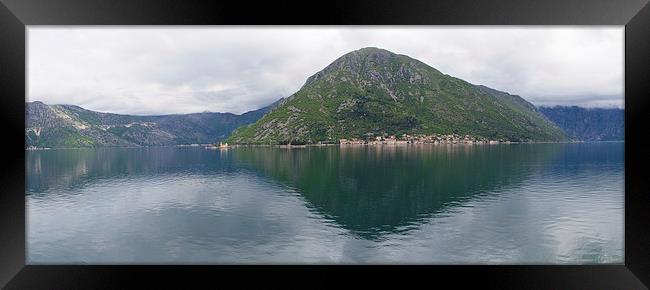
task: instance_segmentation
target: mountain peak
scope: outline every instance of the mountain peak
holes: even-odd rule
[[[390,51],[381,48],[373,47],[365,47],[360,49],[352,51],[342,56],[341,58],[362,57],[385,58],[394,57],[398,56],[398,55]]]
[[[304,86],[306,86],[324,77],[341,72],[346,72],[355,75],[371,72],[376,72],[377,68],[401,67],[406,66],[413,68],[421,65],[426,66],[426,65],[407,56],[397,54],[387,50],[375,47],[365,47],[347,53],[338,58],[322,70],[308,78]]]
[[[34,101],[32,102],[26,102],[27,105],[38,106],[45,106],[47,105],[40,101]]]
[[[49,106],[44,103],[40,101],[34,101],[32,102],[26,102],[26,109],[39,110],[44,110],[48,108]]]
[[[349,68],[356,68],[360,65],[371,63],[375,63],[380,64],[386,63],[391,60],[399,57],[399,55],[387,50],[375,47],[365,47],[360,49],[349,52],[339,58],[333,62],[330,66],[340,66],[344,64],[347,64]]]

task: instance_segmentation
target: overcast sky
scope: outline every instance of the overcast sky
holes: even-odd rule
[[[260,108],[297,91],[307,78],[347,52],[369,46],[379,47],[418,59],[449,75],[521,96],[536,105],[576,105],[592,107],[623,107],[623,27],[504,27],[343,27],[138,27],[44,27],[30,26],[28,30],[28,101],[40,101],[50,104],[72,104],[96,111],[132,114],[160,114],[201,112],[206,111],[239,113]]]

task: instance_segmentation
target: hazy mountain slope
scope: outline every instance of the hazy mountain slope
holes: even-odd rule
[[[540,107],[539,111],[560,127],[573,139],[587,141],[620,141],[624,140],[624,109],[612,108],[583,108],[575,106],[557,106],[553,107]]]
[[[134,146],[135,144],[108,132],[91,125],[89,122],[83,121],[76,114],[79,110],[75,108],[71,111],[65,106],[49,106],[39,102],[26,103],[26,146],[47,147],[81,147],[104,146]]]
[[[47,105],[41,102],[26,103],[26,146],[47,147],[53,148],[117,146],[155,146],[217,142],[224,139],[237,127],[254,122],[270,110],[273,105],[257,110],[238,115],[227,113],[204,113],[169,115],[153,116],[138,116],[96,112],[71,105]]]
[[[534,109],[533,105],[518,97],[471,84],[463,80],[446,75],[420,61],[377,48],[364,48],[344,55],[322,70],[309,78],[300,90],[279,104],[277,108],[253,124],[236,130],[228,140],[237,143],[275,143],[287,140],[298,140],[313,142],[363,136],[367,133],[385,133],[392,134],[413,133],[456,133],[516,141],[557,141],[566,140],[566,134]]]

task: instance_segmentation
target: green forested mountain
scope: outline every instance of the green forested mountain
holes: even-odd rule
[[[493,139],[503,139],[513,141],[560,141],[568,139],[563,131],[536,110],[534,106],[518,96],[512,95],[482,86],[478,86],[445,74],[415,59],[377,48],[370,47],[351,52],[339,58],[324,69],[309,78],[300,90],[281,102],[278,106],[255,123],[237,129],[227,141],[235,143],[275,144],[289,140],[299,140],[304,142],[335,141],[341,138],[365,137],[368,133],[399,135],[404,133],[417,134],[466,134]]]
[[[203,113],[168,115],[152,116],[138,116],[96,112],[71,105],[47,105],[41,102],[26,103],[26,131],[25,140],[26,146],[57,148],[113,146],[157,146],[217,142],[226,138],[237,127],[255,122],[274,105],[239,115],[228,113]]]

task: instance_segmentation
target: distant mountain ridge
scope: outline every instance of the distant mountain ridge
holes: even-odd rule
[[[574,106],[559,106],[547,107],[543,106],[538,108],[539,111],[561,128],[574,140],[587,141],[623,141],[625,132],[624,109],[614,108],[586,108]]]
[[[36,101],[27,103],[25,112],[26,124],[25,141],[26,147],[71,148],[81,147],[136,146],[160,146],[190,144],[201,144],[218,142],[229,136],[232,131],[240,126],[255,122],[275,106],[277,102],[263,108],[238,115],[230,113],[201,113],[146,116],[126,115],[96,112],[73,105],[49,105]]]
[[[287,100],[283,98],[266,107],[239,115],[228,113],[202,113],[148,116],[123,115],[90,111],[74,105],[47,105],[41,102],[26,103],[26,146],[58,148],[65,147],[137,146],[157,146],[216,142],[226,139],[236,128],[252,124]],[[574,106],[542,106],[533,108],[543,114],[565,132],[572,140],[583,141],[624,141],[624,109],[608,108],[586,108]],[[512,96],[483,86],[476,86],[480,89],[504,98],[512,98]],[[521,105],[530,105],[526,102]]]
[[[369,47],[353,51],[342,56],[320,71],[308,78],[302,88],[282,102],[272,111],[253,124],[237,129],[228,140],[233,143],[254,144],[279,144],[293,139],[301,142],[334,141],[345,138],[363,138],[368,135],[387,134],[395,135],[408,134],[467,134],[492,139],[515,141],[563,141],[568,139],[565,133],[521,97],[470,83],[445,74],[422,62],[404,55],[399,55],[380,48]]]

